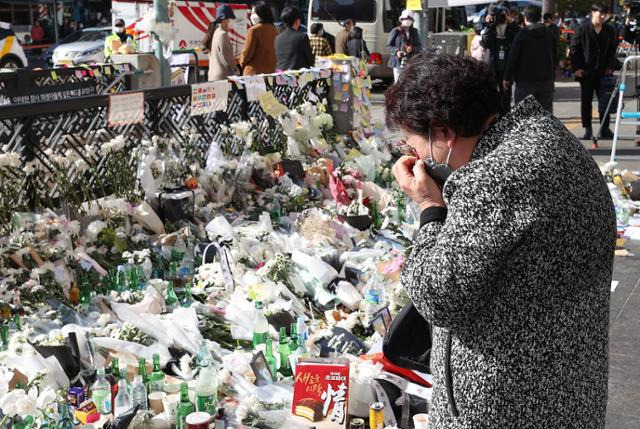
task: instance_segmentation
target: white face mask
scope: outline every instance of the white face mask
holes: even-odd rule
[[[401,25],[404,27],[411,27],[413,23],[413,20],[409,19],[405,19],[401,21]]]
[[[114,27],[114,32],[117,33],[124,33],[125,30],[124,27]]]
[[[317,34],[318,37],[322,37],[324,34],[324,30],[320,30]]]
[[[257,14],[253,13],[250,15],[250,19],[253,25],[256,25],[261,22],[261,20],[259,16]]]

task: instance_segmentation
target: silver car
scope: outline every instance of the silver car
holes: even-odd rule
[[[99,63],[104,62],[104,46],[105,40],[112,32],[112,27],[104,27],[100,28],[88,28],[81,30],[82,35],[73,42],[69,43],[63,43],[56,47],[53,53],[52,60],[54,66],[86,64]]]

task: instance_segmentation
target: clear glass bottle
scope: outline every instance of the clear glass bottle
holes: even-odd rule
[[[153,355],[153,371],[150,377],[149,386],[149,392],[162,392],[164,388],[165,375],[160,366],[160,357],[157,353]]]
[[[256,312],[252,323],[253,333],[253,346],[254,350],[259,348],[259,346],[265,344],[268,336],[268,329],[269,325],[267,320],[264,314],[262,302],[257,300],[255,303]]]
[[[103,415],[107,415],[111,413],[111,384],[107,381],[104,368],[99,368],[97,371],[97,379],[92,388],[92,400],[96,407],[98,412]]]
[[[118,382],[118,391],[114,403],[114,417],[117,417],[125,412],[129,410],[133,407],[131,397],[128,391],[127,384],[127,380],[124,378],[120,378]]]
[[[68,405],[65,400],[58,403],[58,411],[59,417],[56,425],[56,429],[74,429],[73,421],[70,415]]]
[[[190,402],[189,397],[188,386],[186,382],[182,382],[180,388],[180,402],[178,405],[176,415],[176,429],[187,429],[186,418],[187,416],[195,411],[192,403]]]
[[[144,381],[141,375],[136,375],[133,382],[131,396],[132,406],[139,406],[139,410],[148,410],[148,395],[146,386]]]

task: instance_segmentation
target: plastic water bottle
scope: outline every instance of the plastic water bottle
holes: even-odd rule
[[[131,397],[128,392],[126,379],[122,378],[118,381],[118,392],[115,399],[114,404],[114,417],[117,417],[125,412],[129,410],[133,407]]]
[[[365,316],[367,323],[370,322],[375,312],[382,308],[386,305],[386,291],[382,277],[376,273],[373,273],[367,282],[363,291],[365,308]]]
[[[148,410],[147,395],[147,390],[145,386],[144,381],[141,375],[136,375],[133,383],[131,396],[132,402],[132,407],[139,406],[139,410]]]
[[[104,368],[99,368],[97,372],[97,379],[92,388],[92,400],[94,403],[98,412],[103,415],[107,415],[111,413],[111,388],[110,383],[106,380]]]
[[[253,331],[253,346],[255,350],[260,346],[265,344],[268,336],[268,329],[269,325],[263,311],[262,301],[256,301],[255,304],[256,309],[256,313],[254,317],[252,325]]]

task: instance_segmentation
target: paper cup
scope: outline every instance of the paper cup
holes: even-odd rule
[[[211,418],[210,414],[203,412],[196,412],[189,414],[186,418],[187,429],[207,429],[210,422]]]
[[[180,395],[176,394],[171,394],[164,397],[162,401],[165,415],[171,420],[169,421],[175,421],[177,412],[177,407],[180,401]]]
[[[413,416],[413,420],[415,429],[428,429],[428,424],[429,418],[428,414],[420,413],[422,414],[417,414]]]
[[[156,414],[162,413],[164,410],[163,402],[166,395],[164,392],[151,392],[148,396],[150,407]]]

